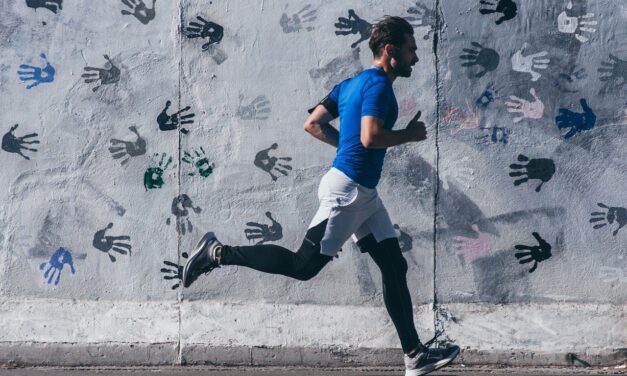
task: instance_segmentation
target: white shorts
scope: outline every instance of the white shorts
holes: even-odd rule
[[[397,233],[379,196],[376,189],[367,188],[355,182],[338,169],[332,168],[322,177],[318,191],[320,206],[309,226],[311,228],[328,219],[324,235],[320,243],[321,247],[320,253],[334,257],[351,235],[355,242],[372,233],[377,242],[390,238],[397,238]]]

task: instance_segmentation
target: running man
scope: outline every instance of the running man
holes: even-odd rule
[[[310,224],[300,248],[295,252],[276,245],[233,246],[221,244],[212,232],[205,234],[192,252],[183,270],[183,286],[188,287],[201,275],[217,267],[228,265],[244,266],[267,273],[280,274],[303,281],[310,280],[337,255],[341,247],[351,236],[363,253],[368,253],[380,269],[382,274],[384,303],[398,333],[403,351],[407,376],[423,375],[450,363],[460,351],[459,346],[450,346],[444,349],[428,348],[431,341],[421,344],[414,324],[412,304],[406,278],[408,267],[399,245],[396,232],[376,189],[381,174],[386,148],[410,142],[418,142],[426,139],[426,125],[419,120],[421,112],[417,113],[404,130],[392,130],[398,115],[398,108],[392,85],[397,77],[410,77],[413,66],[418,60],[412,26],[403,18],[387,16],[373,27],[369,44],[374,56],[373,66],[335,86],[331,93],[312,109],[303,127],[314,137],[338,149],[331,169],[322,178],[318,189],[319,208]],[[340,131],[328,123],[339,116],[340,120]]]

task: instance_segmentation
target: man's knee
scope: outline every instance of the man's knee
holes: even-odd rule
[[[377,244],[377,255],[382,261],[382,268],[384,273],[393,273],[405,276],[408,270],[408,265],[401,251],[399,243],[397,238],[389,238],[382,241]]]
[[[300,266],[295,272],[293,277],[301,281],[308,281],[314,277],[323,269],[326,264],[332,260],[332,257],[320,254],[318,254],[310,259],[307,263]]]

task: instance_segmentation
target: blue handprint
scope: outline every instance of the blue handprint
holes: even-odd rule
[[[27,86],[26,89],[31,89],[41,83],[49,83],[54,81],[55,72],[55,68],[48,62],[45,54],[41,52],[40,56],[44,61],[46,65],[42,68],[29,65],[23,64],[19,66],[18,74],[21,81],[35,81]]]
[[[580,101],[581,106],[584,112],[580,113],[573,112],[562,107],[559,111],[559,115],[555,118],[558,129],[569,128],[571,129],[564,135],[565,140],[571,138],[579,132],[592,129],[595,125],[596,121],[596,116],[592,110],[588,105],[585,99],[581,98]]]
[[[54,282],[55,286],[60,282],[61,272],[64,266],[64,264],[68,264],[72,273],[75,274],[75,271],[72,257],[69,251],[68,251],[62,247],[57,250],[53,254],[48,262],[40,264],[39,269],[43,271],[46,267],[47,264],[48,266],[43,275],[44,279],[48,278],[46,283],[51,284],[56,274],[56,278]]]

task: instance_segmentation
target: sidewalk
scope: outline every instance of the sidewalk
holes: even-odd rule
[[[116,368],[99,367],[95,368],[72,368],[35,367],[31,368],[0,368],[0,376],[122,376],[153,376],[157,375],[188,376],[340,376],[382,376],[403,375],[403,370],[399,368],[283,368],[275,367],[245,368],[202,367]],[[561,376],[584,375],[627,375],[627,370],[623,368],[563,368],[506,368],[484,367],[465,367],[457,365],[434,372],[428,375],[453,376]]]

